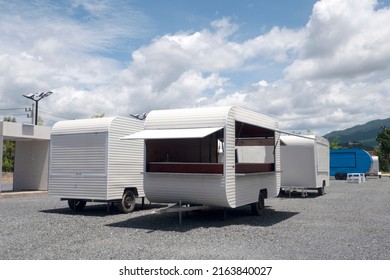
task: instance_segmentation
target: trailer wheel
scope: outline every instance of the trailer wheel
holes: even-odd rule
[[[70,209],[76,212],[81,212],[79,211],[83,210],[86,205],[86,201],[73,199],[69,199],[68,201],[68,205]]]
[[[119,206],[119,210],[123,213],[130,213],[134,210],[136,202],[135,194],[130,190],[126,190],[124,193],[122,198],[118,206]]]
[[[258,216],[261,215],[265,207],[264,198],[265,197],[261,194],[259,194],[259,197],[258,202],[255,202],[251,204],[251,209],[253,214]]]

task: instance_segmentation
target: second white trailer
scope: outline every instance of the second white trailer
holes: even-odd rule
[[[123,139],[145,139],[144,178],[144,188],[146,196],[151,202],[176,203],[215,206],[233,208],[250,204],[254,213],[259,214],[264,207],[264,199],[278,196],[280,185],[280,148],[278,124],[275,119],[247,110],[235,107],[216,107],[212,108],[202,108],[167,110],[156,110],[149,113],[145,120],[144,131],[130,135]]]
[[[328,140],[320,136],[314,135],[303,135],[299,136],[289,135],[282,135],[281,140],[282,144],[281,149],[281,188],[282,192],[288,191],[290,192],[295,190],[300,191],[305,194],[307,190],[316,190],[320,196],[324,194],[325,187],[329,186],[329,144]]]
[[[49,195],[58,197],[62,200],[67,200],[70,208],[76,211],[82,210],[87,202],[116,202],[122,212],[128,213],[134,210],[136,197],[144,197],[142,169],[143,169],[143,141],[133,141],[130,146],[119,139],[130,133],[138,132],[143,129],[143,121],[131,118],[121,117],[111,117],[109,118],[102,118],[60,121],[53,126],[51,136],[49,166]]]

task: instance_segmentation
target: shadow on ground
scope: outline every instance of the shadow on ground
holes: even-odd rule
[[[148,232],[159,231],[169,231],[186,232],[198,228],[210,228],[217,227],[219,228],[234,225],[245,225],[257,227],[268,227],[286,220],[300,213],[297,212],[292,212],[276,211],[267,207],[259,217],[252,214],[250,207],[241,207],[234,209],[227,209],[226,218],[222,209],[198,211],[187,212],[187,214],[182,213],[182,224],[179,223],[179,213],[164,213],[162,214],[152,213],[136,217],[131,217],[124,221],[109,224],[106,226],[113,227],[140,229],[150,230]]]
[[[304,199],[313,199],[321,197],[318,193],[317,191],[308,191],[306,195],[305,195],[300,191],[292,191],[290,195],[289,192],[280,193],[278,197],[284,199],[293,199],[291,198],[299,199],[297,198]],[[326,193],[325,191],[324,196]]]
[[[48,209],[40,211],[41,212],[51,214],[72,215],[91,216],[98,217],[102,217],[110,215],[132,215],[132,213],[125,214],[119,211],[116,205],[111,205],[109,206],[105,203],[94,203],[88,204],[88,202],[86,206],[83,210],[76,212],[72,210],[68,207],[64,208]],[[168,206],[165,204],[145,204],[143,208],[141,204],[136,204],[136,206],[133,213],[138,211],[142,211],[154,209],[157,209]]]

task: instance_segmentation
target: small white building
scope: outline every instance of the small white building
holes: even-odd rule
[[[122,212],[128,213],[134,210],[136,197],[144,198],[142,169],[143,171],[143,141],[134,141],[130,144],[119,139],[131,133],[137,132],[143,129],[143,121],[134,118],[116,117],[102,118],[60,121],[53,126],[51,134],[50,164],[49,173],[49,195],[58,197],[63,200],[67,200],[70,208],[76,211],[82,210],[87,202],[116,202]]]
[[[15,141],[15,155],[13,181],[12,191],[45,191],[49,188],[47,182],[48,176],[48,159],[50,136],[51,127],[39,126],[28,124],[23,124],[0,121],[0,170],[2,170],[3,146],[4,140],[10,140]],[[0,172],[0,185],[2,175]]]
[[[253,212],[257,215],[264,207],[264,199],[277,196],[279,192],[280,182],[280,145],[277,121],[270,117],[237,107],[214,107],[210,108],[200,108],[151,111],[146,117],[144,130],[126,137],[124,139],[145,139],[144,180],[144,188],[146,196],[151,202],[195,204],[233,208],[245,205],[251,204]],[[131,145],[131,141],[124,141]]]
[[[324,194],[325,187],[329,186],[329,144],[328,140],[320,136],[312,135],[282,135],[281,140],[282,144],[281,149],[281,191],[290,191],[297,190],[301,191],[305,194],[307,190],[316,190],[320,196]]]

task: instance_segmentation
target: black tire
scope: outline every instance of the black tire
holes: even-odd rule
[[[251,204],[251,209],[253,214],[259,216],[262,214],[265,208],[264,197],[261,193],[259,196],[259,197],[258,201]]]
[[[119,210],[123,213],[129,213],[133,212],[134,209],[136,204],[136,198],[134,193],[130,190],[126,190],[124,193],[122,198],[118,206]]]
[[[76,212],[80,212],[81,211],[85,208],[86,204],[86,201],[74,199],[69,199],[68,201],[68,205],[70,209]]]

